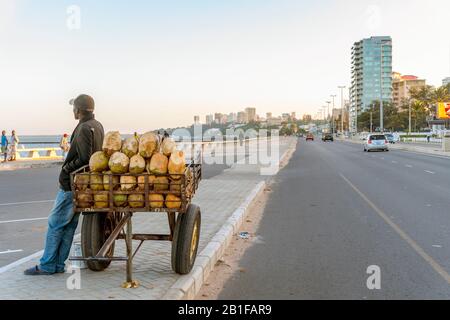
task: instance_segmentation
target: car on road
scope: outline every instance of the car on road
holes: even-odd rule
[[[314,141],[314,135],[310,133],[311,134],[307,134],[306,139],[306,141]]]
[[[364,150],[365,152],[376,151],[389,151],[389,142],[384,134],[370,134],[367,138],[364,144]]]
[[[385,136],[390,144],[394,144],[396,143],[396,139],[394,135],[392,134],[385,134]]]
[[[322,137],[322,139],[324,142],[329,141],[334,142],[334,138],[332,134],[328,133],[326,135],[325,133]]]

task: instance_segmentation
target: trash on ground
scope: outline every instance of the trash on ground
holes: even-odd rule
[[[240,232],[239,235],[240,238],[243,239],[249,239],[250,237],[250,236],[249,232]]]

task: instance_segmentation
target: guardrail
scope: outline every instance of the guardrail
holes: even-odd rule
[[[60,155],[58,155],[58,152],[62,152],[60,148],[25,148],[23,149],[17,149],[16,152],[16,160],[23,161],[47,160],[61,160],[64,158]]]

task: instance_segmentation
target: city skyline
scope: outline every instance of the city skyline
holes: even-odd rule
[[[313,116],[330,94],[339,94],[337,85],[350,85],[350,49],[354,42],[371,36],[388,35],[394,40],[393,71],[418,75],[432,85],[438,86],[450,73],[450,55],[446,15],[450,8],[448,1],[439,0],[415,6],[419,1],[385,1],[350,1],[344,12],[338,2],[326,0],[310,3],[298,1],[249,1],[244,4],[234,1],[219,3],[173,1],[169,4],[136,1],[125,4],[81,1],[60,3],[4,0],[0,3],[0,74],[2,119],[9,119],[0,124],[7,130],[16,129],[23,134],[58,134],[70,130],[75,124],[68,101],[79,93],[92,94],[97,102],[97,115],[108,129],[127,131],[143,131],[163,127],[175,127],[190,125],[194,114],[202,118],[219,110],[226,114],[252,105],[262,114],[280,109]],[[79,31],[67,29],[68,7],[73,4],[79,6],[81,14]],[[404,29],[408,24],[414,31]]]

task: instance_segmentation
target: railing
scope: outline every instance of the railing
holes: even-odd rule
[[[16,152],[16,160],[24,161],[47,160],[61,160],[63,159],[62,155],[58,155],[58,152],[62,152],[60,148],[24,148],[22,149],[17,149]]]

